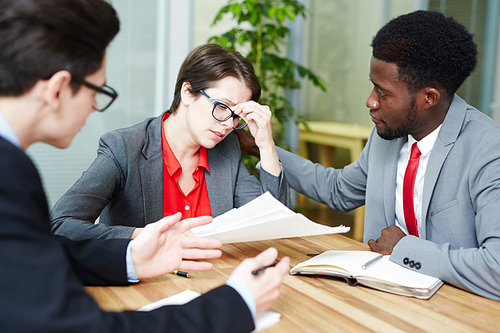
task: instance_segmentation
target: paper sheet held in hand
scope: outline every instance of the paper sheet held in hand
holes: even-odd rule
[[[217,217],[209,224],[191,229],[194,235],[200,237],[208,237],[218,239],[224,243],[231,243],[262,240],[308,236],[335,233],[343,233],[347,232],[351,229],[345,226],[331,227],[325,226],[311,221],[301,214],[295,213],[276,199],[268,192],[266,192],[257,198],[246,204],[236,209],[233,209]]]

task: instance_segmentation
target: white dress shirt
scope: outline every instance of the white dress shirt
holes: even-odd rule
[[[432,132],[421,140],[417,142],[412,136],[408,134],[408,140],[402,147],[400,151],[397,168],[396,191],[396,221],[396,225],[408,235],[408,233],[404,216],[403,203],[403,186],[404,176],[409,159],[412,145],[416,142],[421,154],[414,185],[413,198],[415,213],[415,217],[417,221],[417,227],[419,235],[421,234],[422,218],[422,197],[426,170],[429,158],[433,147],[438,136],[441,125]]]
[[[17,147],[20,148],[20,142],[16,134],[7,120],[0,110],[0,137],[2,137]]]

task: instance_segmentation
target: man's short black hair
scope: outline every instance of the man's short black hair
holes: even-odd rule
[[[112,6],[103,0],[0,0],[0,96],[19,96],[30,90],[39,79],[48,79],[59,70],[67,70],[74,76],[82,78],[97,71],[101,67],[106,48],[119,30],[119,21],[115,11]],[[79,84],[72,82],[73,91],[78,90]]]
[[[450,17],[445,17],[442,13],[427,11],[416,11],[411,13],[397,17],[388,23],[377,33],[372,42],[373,52],[373,57],[386,62],[394,63],[398,66],[399,78],[402,82],[406,83],[410,91],[415,92],[426,87],[444,88],[447,92],[448,96],[452,96],[475,68],[477,61],[477,47],[473,40],[473,35],[468,32],[465,27]]]

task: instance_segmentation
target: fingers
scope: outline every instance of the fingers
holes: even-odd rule
[[[287,275],[290,269],[290,257],[285,257],[274,267],[267,268],[262,274],[253,277],[254,281],[253,282],[254,286],[260,290],[253,293],[256,304],[257,313],[269,308],[279,297],[281,293],[280,288],[284,276]],[[272,258],[273,262],[276,258],[277,253],[274,248],[265,250],[269,253],[261,253],[263,259],[268,260]]]
[[[275,262],[278,255],[276,248],[269,248],[262,252],[254,258],[244,260],[231,274],[230,279],[237,281],[247,287],[255,300],[257,313],[269,308],[274,301],[280,296],[280,286],[284,276],[289,272],[290,264],[290,259],[287,257],[283,258],[276,266],[267,268],[261,273],[257,275],[252,274],[252,271],[262,267],[268,266]]]
[[[277,287],[280,285],[283,278],[285,276],[289,273],[290,267],[290,257],[284,257],[273,267],[267,268],[263,273],[258,276],[259,278],[264,279],[268,281],[267,283],[271,285],[274,283]],[[260,267],[265,267],[264,265]]]
[[[208,262],[204,262],[192,261],[183,260],[179,266],[179,270],[194,271],[205,271],[210,270],[213,266],[213,264]]]
[[[241,117],[248,123],[252,121],[258,124],[266,124],[270,123],[271,118],[272,114],[268,106],[261,105],[253,101],[249,101],[249,102],[238,104],[234,111],[237,115]]]
[[[189,248],[210,249],[217,249],[221,248],[222,244],[222,242],[216,239],[206,238],[201,237],[189,236],[190,237],[185,237],[181,239],[181,244],[182,248]]]
[[[181,221],[178,226],[179,226],[181,234],[195,227],[208,224],[212,221],[212,217],[210,216],[199,216],[201,217],[192,218],[188,218]]]
[[[154,223],[148,224],[147,227],[154,226],[158,228],[161,234],[179,222],[182,216],[180,212],[174,214],[173,214],[174,215],[167,216],[158,221]]]
[[[275,268],[281,275],[283,277],[289,273],[290,269],[290,258],[288,257],[283,257],[280,261],[275,267]]]
[[[376,242],[372,239],[371,238],[368,242],[368,244],[372,250],[373,251],[374,251],[374,247],[376,244]]]
[[[183,249],[182,252],[182,256],[183,260],[186,259],[211,259],[220,258],[222,254],[222,251],[214,249],[204,250],[206,249]]]
[[[278,254],[278,252],[275,248],[271,247],[262,252],[254,258],[254,265],[256,265],[255,269],[273,264],[277,258]]]
[[[276,261],[279,252],[275,248],[271,247],[266,250],[262,252],[254,258],[253,263],[254,268],[252,270],[268,266],[272,264]],[[260,276],[264,276],[266,271],[269,272],[277,271],[281,277],[285,276],[289,272],[290,266],[290,257],[284,257],[277,263],[275,267],[269,268],[265,270],[263,274],[260,274]]]
[[[290,267],[290,257],[284,257],[275,265],[277,266],[267,268],[263,273],[258,276],[272,279],[271,275],[278,275],[280,280],[275,280],[280,283],[282,278],[289,273]],[[278,253],[276,249],[271,247],[261,253],[256,257],[255,257],[253,265],[255,265],[255,269],[268,266],[274,263],[276,260]],[[266,276],[266,272],[268,273]]]
[[[271,114],[270,108],[266,105],[262,105],[254,101],[250,101],[242,103],[241,103],[231,109],[237,114],[242,113],[240,112],[247,113],[253,111],[260,111],[266,113]]]

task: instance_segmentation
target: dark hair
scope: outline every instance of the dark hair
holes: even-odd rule
[[[372,42],[373,52],[373,57],[386,62],[395,63],[398,67],[399,79],[407,85],[409,90],[415,92],[426,87],[444,88],[450,98],[475,68],[477,61],[477,48],[473,40],[473,35],[468,32],[465,27],[450,17],[445,17],[442,13],[427,11],[416,11],[411,13],[397,17],[388,23],[377,33]]]
[[[258,102],[261,92],[261,88],[253,67],[249,60],[245,58],[238,52],[226,50],[217,44],[204,44],[192,50],[184,61],[180,68],[176,83],[173,101],[170,108],[170,113],[175,113],[180,103],[180,99],[181,89],[184,82],[190,83],[190,93],[194,95],[200,94],[199,89],[203,90],[213,86],[214,82],[229,76],[239,79],[245,82],[252,92],[251,100]]]
[[[18,96],[30,90],[39,79],[48,79],[59,70],[68,70],[73,76],[82,78],[97,71],[101,67],[106,48],[119,30],[119,21],[116,13],[110,4],[102,0],[0,0],[0,96]],[[72,87],[75,92],[79,89],[80,84],[72,81]]]

